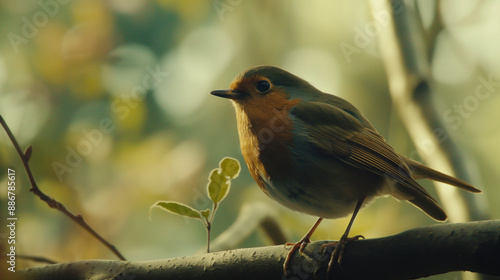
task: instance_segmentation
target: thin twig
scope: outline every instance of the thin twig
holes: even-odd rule
[[[207,228],[206,226],[207,234],[207,248],[206,252],[209,253],[210,253],[210,244],[211,236],[210,238],[211,234],[210,235],[211,231],[211,224],[208,224]]]
[[[109,249],[121,260],[126,260],[121,253],[117,250],[115,246],[110,243],[106,240],[87,224],[81,215],[75,215],[68,211],[64,205],[56,200],[45,194],[40,190],[33,175],[29,165],[29,160],[31,152],[31,145],[26,149],[30,153],[23,153],[18,143],[9,127],[1,115],[0,116],[0,122],[14,146],[21,160],[30,182],[31,186],[30,192],[31,192],[37,196],[42,200],[47,203],[50,208],[56,209],[63,213],[68,217],[79,225],[102,243]]]
[[[52,264],[56,264],[59,263],[55,261],[47,258],[45,257],[36,256],[22,255],[17,255],[17,258],[27,260],[36,262],[41,263]]]

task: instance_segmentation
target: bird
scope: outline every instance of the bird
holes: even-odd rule
[[[229,89],[211,91],[212,95],[232,100],[235,110],[241,151],[251,176],[266,195],[289,209],[318,217],[316,222],[299,242],[285,244],[292,246],[283,264],[283,269],[286,274],[293,255],[298,249],[301,254],[312,235],[323,219],[334,219],[352,215],[348,225],[339,241],[326,244],[322,247],[335,246],[328,265],[328,274],[336,263],[340,264],[346,243],[365,237],[360,235],[348,237],[350,229],[359,211],[376,198],[389,195],[412,204],[437,221],[445,221],[448,217],[438,203],[416,180],[425,178],[441,182],[475,193],[482,192],[468,183],[430,168],[395,151],[361,112],[348,101],[338,96],[322,92],[303,79],[278,67],[265,65],[252,67],[239,73],[231,83]]]

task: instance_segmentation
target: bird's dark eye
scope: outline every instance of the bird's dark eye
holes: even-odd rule
[[[256,89],[260,92],[265,92],[270,89],[270,85],[268,81],[262,80],[258,82],[257,81]]]

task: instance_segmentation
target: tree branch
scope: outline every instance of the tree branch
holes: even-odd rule
[[[422,26],[416,12],[416,7],[412,7],[401,0],[371,0],[373,16],[383,13],[389,15],[386,24],[381,28],[378,39],[383,62],[386,70],[392,100],[420,155],[427,165],[450,175],[456,174],[460,178],[472,184],[471,177],[465,166],[466,161],[458,147],[450,136],[440,114],[438,112],[432,102],[432,89],[429,64],[426,47],[424,42]],[[479,205],[478,196],[473,194],[461,191],[457,188],[452,188],[442,183],[434,182],[437,186],[438,193],[451,221],[456,222],[461,222],[470,220],[487,219],[488,215],[483,206]]]
[[[31,192],[37,196],[43,201],[47,203],[50,208],[53,208],[61,212],[83,228],[103,244],[117,256],[121,260],[125,260],[124,256],[120,253],[116,247],[110,243],[99,234],[91,227],[87,224],[81,215],[75,215],[68,210],[64,205],[41,191],[38,186],[29,165],[29,160],[31,156],[32,150],[31,145],[25,150],[27,151],[23,153],[15,137],[7,124],[0,114],[0,123],[6,132],[8,136],[15,148],[21,160],[30,182],[31,186],[30,192]]]
[[[344,253],[342,267],[335,267],[329,279],[406,279],[423,277],[453,271],[466,270],[500,276],[500,220],[453,224],[443,224],[417,228],[387,237],[355,241],[348,244]],[[240,249],[165,260],[132,262],[105,260],[89,260],[24,269],[16,273],[18,279],[77,279],[200,279],[314,279],[326,279],[326,268],[330,257],[319,247],[327,241],[309,243],[303,254],[295,254],[291,264],[291,271],[286,277],[282,275],[282,264],[288,251],[283,245],[257,248]],[[334,250],[332,246],[327,250]]]
[[[17,258],[30,261],[41,263],[51,264],[55,264],[58,263],[58,262],[48,258],[40,256],[21,255],[20,255],[17,255]]]

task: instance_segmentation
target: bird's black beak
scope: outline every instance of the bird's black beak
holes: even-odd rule
[[[215,90],[210,93],[211,94],[219,97],[231,99],[237,99],[241,97],[241,93],[228,89],[229,90]]]

